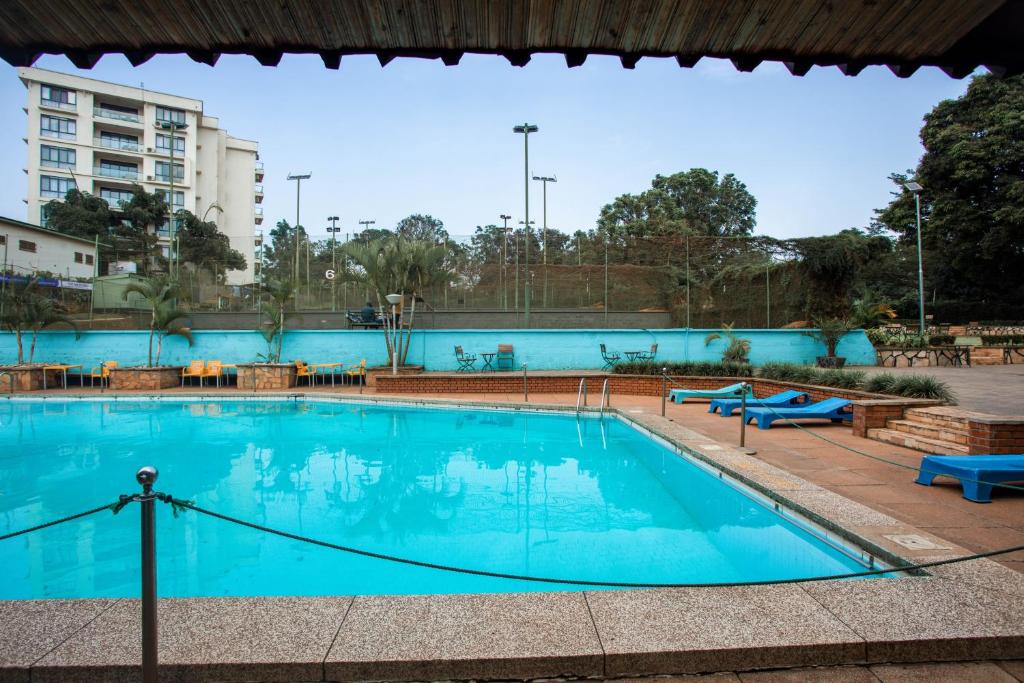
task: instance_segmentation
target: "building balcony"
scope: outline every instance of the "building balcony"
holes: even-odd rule
[[[260,226],[263,222],[263,207],[255,207],[255,224]]]
[[[104,108],[100,106],[94,106],[94,116],[124,122],[141,124],[141,119],[140,115],[117,111]]]
[[[264,196],[264,190],[262,185],[254,185],[254,194],[256,203],[262,203]]]
[[[44,108],[55,109],[67,112],[77,112],[77,104],[70,103],[53,100],[41,99],[40,102],[40,106]]]
[[[264,166],[262,161],[255,161],[255,180],[258,182],[262,182],[264,177]]]
[[[130,141],[111,138],[94,137],[94,146],[101,147],[108,149],[118,150],[130,152],[141,152],[141,147],[139,143]]]
[[[139,173],[138,169],[116,168],[96,166],[94,169],[94,175],[102,177],[129,180],[139,180]]]

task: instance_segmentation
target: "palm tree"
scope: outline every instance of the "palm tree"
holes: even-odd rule
[[[365,242],[348,242],[341,249],[358,267],[345,275],[353,281],[365,284],[375,291],[379,306],[383,308],[386,296],[393,293],[405,296],[411,293],[412,299],[408,315],[403,315],[402,329],[398,335],[391,328],[385,336],[389,359],[396,355],[401,364],[405,364],[410,344],[415,319],[416,301],[429,286],[450,280],[451,274],[446,261],[447,252],[443,245],[436,244],[428,240],[409,240],[397,235]]]
[[[146,301],[152,312],[150,326],[148,358],[148,367],[154,367],[153,343],[155,336],[157,339],[156,362],[158,366],[164,338],[173,335],[183,336],[191,347],[194,342],[191,330],[182,323],[181,319],[187,316],[187,312],[177,307],[176,300],[179,294],[176,282],[164,277],[152,277],[129,282],[123,295],[125,301],[132,292],[139,295]]]
[[[24,363],[23,336],[26,332],[31,332],[31,341],[28,362],[32,364],[39,331],[56,324],[67,324],[76,331],[76,339],[81,337],[74,321],[63,313],[52,299],[37,292],[38,278],[33,276],[22,282],[15,281],[6,288],[3,295],[2,316],[0,316],[0,327],[15,334],[18,352],[17,361],[19,365]]]
[[[280,363],[282,352],[287,305],[294,295],[295,291],[295,282],[288,280],[284,281],[270,280],[265,285],[266,300],[260,302],[260,314],[266,317],[259,330],[267,344],[267,355],[259,355],[268,363]]]
[[[728,344],[722,355],[722,361],[729,363],[748,363],[751,345],[749,340],[736,336],[734,332],[734,323],[723,324],[721,331],[708,334],[704,340],[705,346],[709,345],[713,342],[720,339],[726,340]]]
[[[32,334],[29,355],[29,364],[33,362],[38,334],[41,330],[56,324],[67,324],[74,330],[76,340],[80,339],[80,333],[77,325],[74,320],[60,311],[56,303],[50,298],[38,295],[33,298],[28,309],[28,316],[26,323]]]

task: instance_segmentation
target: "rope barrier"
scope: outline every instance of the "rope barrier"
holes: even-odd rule
[[[189,510],[238,525],[285,538],[356,555],[395,563],[448,572],[493,578],[539,583],[598,587],[629,588],[693,588],[732,587],[792,584],[876,576],[885,574],[915,572],[923,569],[1001,555],[1024,550],[1024,545],[1020,545],[961,557],[889,568],[830,575],[784,579],[715,583],[662,583],[601,581],[531,576],[460,567],[418,560],[361,549],[312,538],[243,520],[199,507],[188,501],[183,501],[166,496],[158,498],[180,508]]]
[[[28,533],[44,529],[89,516],[105,510],[111,510],[115,514],[119,511],[120,499],[119,501],[107,504],[82,512],[45,523],[0,536],[0,541],[11,539]]]
[[[937,472],[901,463],[868,453],[836,441],[803,426],[776,411],[772,406],[765,404],[754,406],[765,408],[786,423],[825,442],[851,452],[876,461],[913,471],[920,471],[924,473],[950,477],[962,481],[1018,491],[1024,491],[1024,486],[984,481],[965,476],[956,475],[943,472]]]

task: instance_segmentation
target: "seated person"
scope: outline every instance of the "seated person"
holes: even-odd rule
[[[376,311],[371,302],[367,302],[361,311],[361,318],[363,322],[372,323],[377,321]]]

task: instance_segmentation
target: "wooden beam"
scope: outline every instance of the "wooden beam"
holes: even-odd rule
[[[764,61],[760,57],[746,56],[734,57],[730,59],[736,69],[742,72],[751,72]]]
[[[587,58],[587,53],[583,50],[567,50],[565,53],[565,60],[568,68],[573,68],[581,66],[584,64]]]
[[[259,49],[252,52],[253,55],[262,66],[277,66],[283,57],[283,52],[278,50]]]
[[[464,52],[456,50],[442,50],[440,56],[442,62],[447,66],[457,66],[464,54]]]
[[[105,53],[96,51],[70,50],[65,53],[69,60],[79,69],[91,69]]]
[[[500,54],[507,59],[512,66],[523,67],[531,61],[531,53],[526,50],[515,50],[513,51],[504,51]]]
[[[620,56],[620,60],[623,68],[633,70],[643,55],[632,53],[634,54],[625,54]]]
[[[814,65],[812,61],[788,61],[783,63],[793,76],[803,76],[807,74]]]
[[[320,56],[324,64],[325,68],[336,70],[340,68],[342,57],[341,52],[335,52],[321,51]]]
[[[130,51],[132,50],[124,52],[124,55],[131,65],[137,67],[153,58],[156,54],[154,52],[146,51]]]
[[[676,55],[675,59],[681,68],[692,68],[699,62],[702,57],[701,55]]]
[[[191,50],[186,52],[186,53],[193,61],[211,66],[215,66],[220,57],[220,53],[209,51],[199,51]]]
[[[43,54],[30,50],[12,49],[4,48],[0,50],[0,57],[9,64],[14,67],[25,67],[32,66]]]

